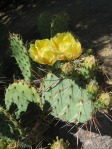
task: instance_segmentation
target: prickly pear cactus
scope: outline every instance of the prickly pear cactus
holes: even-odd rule
[[[62,121],[73,122],[79,122],[83,123],[86,122],[91,119],[95,112],[95,109],[93,101],[90,99],[92,98],[90,94],[87,91],[84,83],[82,86],[78,85],[73,78],[70,78],[58,77],[55,75],[51,73],[50,72],[44,80],[42,85],[43,87],[43,96],[42,94],[43,109],[47,111],[48,113],[51,112],[51,114],[57,118],[64,120]]]
[[[66,32],[68,28],[69,22],[69,18],[67,14],[65,13],[62,13],[58,14],[52,17],[51,26],[51,37],[55,36],[58,32],[59,33]]]
[[[22,74],[27,82],[31,82],[32,78],[32,71],[31,73],[32,68],[30,59],[28,53],[27,49],[23,43],[23,42],[19,35],[15,34],[10,34],[10,39],[9,37],[11,49],[13,54],[13,58],[14,56],[20,69],[22,73]]]
[[[6,91],[5,98],[5,103],[7,110],[9,110],[11,106],[11,105],[16,104],[17,108],[16,112],[15,113],[17,118],[19,118],[19,117],[21,113],[22,112],[23,112],[27,111],[28,105],[32,102],[36,104],[38,107],[40,103],[40,98],[38,92],[37,94],[37,90],[34,87],[27,84],[27,83],[23,81],[19,81],[17,82],[16,82],[10,85],[9,86]]]
[[[40,15],[38,18],[38,31],[41,37],[41,38],[45,39],[43,38],[50,38],[50,27],[51,17],[50,13],[46,12],[45,12],[41,14]]]
[[[1,134],[10,138],[18,139],[23,136],[24,138],[24,133],[20,126],[19,125],[13,117],[4,109],[0,106],[0,134]]]
[[[69,18],[67,14],[63,12],[56,15],[52,15],[51,17],[50,13],[46,12],[45,12],[41,14],[40,15],[38,18],[38,31],[42,39],[49,38],[50,38],[57,34],[58,33],[66,32],[68,29],[69,22]]]

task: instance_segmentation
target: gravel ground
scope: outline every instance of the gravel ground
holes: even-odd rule
[[[89,131],[86,131],[82,129],[79,133],[78,136],[79,137],[81,142],[82,142],[82,146],[81,149],[112,149],[112,138],[109,136],[105,136],[107,135],[103,136],[102,136],[96,133],[92,133],[94,132],[90,133]]]

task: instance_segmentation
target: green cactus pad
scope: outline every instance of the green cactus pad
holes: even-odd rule
[[[18,139],[20,137],[24,136],[24,133],[19,125],[16,121],[4,108],[0,106],[0,134],[2,134],[4,136],[11,138]]]
[[[51,114],[56,117],[63,120],[64,121],[73,122],[75,121],[83,123],[91,119],[92,118],[92,114],[94,114],[95,110],[92,100],[90,99],[91,97],[87,92],[85,88],[80,87],[73,79],[65,78],[59,78],[55,75],[51,73],[49,73],[43,82],[43,94],[42,99],[43,105],[43,109],[48,111],[49,113],[51,109]]]
[[[62,12],[56,15],[52,15],[51,17],[51,14],[49,12],[45,12],[41,14],[40,15],[38,18],[38,31],[42,39],[49,38],[54,36],[58,33],[66,32],[68,30],[69,20],[69,16],[64,12]]]
[[[50,38],[50,25],[51,17],[50,13],[46,12],[44,12],[41,14],[40,15],[38,18],[38,31],[42,39],[46,38]]]
[[[39,94],[38,94],[36,89],[33,87],[29,85],[23,81],[18,81],[20,82],[16,82],[10,85],[9,86],[7,90],[6,91],[5,98],[5,102],[7,110],[9,110],[12,104],[16,104],[17,108],[18,108],[16,112],[15,113],[18,119],[19,115],[20,117],[21,112],[25,112],[27,109],[29,104],[32,102],[36,103],[38,106],[40,102],[40,99]]]
[[[51,27],[51,37],[55,36],[58,32],[59,33],[66,32],[68,28],[69,22],[69,18],[67,14],[65,13],[60,13],[54,16],[52,16]]]
[[[24,45],[22,39],[18,36],[20,35],[14,34],[10,34],[10,39],[9,37],[10,42],[10,44],[12,51],[13,55],[15,58],[20,69],[22,73],[22,74],[27,82],[31,82],[32,78],[31,66],[31,62],[29,57],[28,52],[25,46]]]

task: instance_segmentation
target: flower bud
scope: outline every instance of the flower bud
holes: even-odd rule
[[[64,139],[60,139],[59,141],[58,136],[56,139],[58,140],[54,141],[54,143],[52,144],[50,149],[68,149],[68,144],[67,143],[62,140]]]
[[[83,64],[83,65],[86,69],[93,70],[97,67],[97,61],[93,55],[85,57]]]
[[[94,80],[92,80],[87,86],[87,88],[86,88],[89,93],[93,94],[97,94],[99,89],[99,87],[98,83]]]
[[[105,106],[109,106],[111,102],[111,98],[109,93],[108,92],[105,92],[101,93],[101,94],[98,100],[101,104]]]
[[[67,63],[62,64],[61,69],[63,73],[63,74],[67,75],[71,75],[74,71],[74,63],[70,62],[65,62]]]

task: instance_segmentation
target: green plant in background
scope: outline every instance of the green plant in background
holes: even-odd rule
[[[55,36],[57,33],[60,33],[68,31],[69,21],[69,15],[68,17],[67,13],[61,13],[57,14],[53,16],[52,15],[51,25],[50,29],[51,27],[51,37]]]
[[[67,13],[63,12],[60,13],[55,15],[51,15],[50,13],[46,12],[45,12],[41,14],[40,15],[38,18],[38,31],[42,39],[48,38],[48,40],[51,36],[52,37],[58,33],[60,33],[68,31],[69,21],[69,17]]]
[[[50,13],[46,12],[45,12],[41,14],[40,15],[38,18],[38,30],[41,37],[42,38],[50,38],[50,28],[51,24],[50,26],[51,17]]]

